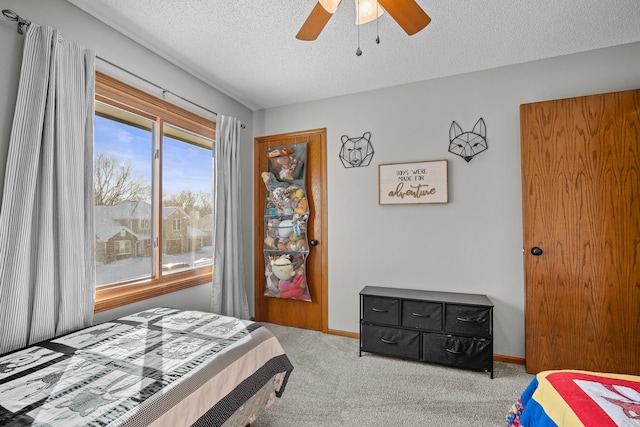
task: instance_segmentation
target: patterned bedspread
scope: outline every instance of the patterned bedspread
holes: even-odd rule
[[[537,374],[507,415],[507,426],[514,427],[610,427],[615,426],[640,427],[640,377],[636,376],[583,371],[560,370],[556,371],[545,371]]]
[[[287,378],[293,367],[276,338],[258,323],[197,311],[186,311],[168,308],[156,308],[91,327],[14,352],[0,356],[0,426],[169,426],[174,427],[195,425],[220,426],[250,398],[271,382],[277,381],[275,387],[278,397],[284,390]]]

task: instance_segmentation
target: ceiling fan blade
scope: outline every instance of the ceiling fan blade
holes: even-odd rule
[[[408,35],[412,35],[420,31],[428,25],[432,20],[414,0],[378,0],[380,4],[404,30]]]
[[[309,41],[316,40],[319,35],[333,14],[329,12],[318,2],[295,37],[300,40]]]

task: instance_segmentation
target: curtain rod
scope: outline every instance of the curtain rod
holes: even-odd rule
[[[161,90],[163,95],[168,94],[176,97],[201,109],[217,116],[218,113],[200,105],[181,96],[132,72],[97,55],[96,58],[116,68]],[[17,30],[19,34],[24,34],[24,27],[28,27],[31,23],[31,21],[24,19],[12,10],[8,9],[5,9],[1,12],[6,19],[17,23]],[[241,124],[242,129],[246,128],[245,124]]]

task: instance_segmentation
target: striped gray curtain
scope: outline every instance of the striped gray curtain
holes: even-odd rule
[[[242,240],[240,189],[241,185],[240,174],[240,139],[241,123],[233,117],[218,115],[217,119],[216,136],[213,153],[213,195],[214,201],[213,224],[213,269],[212,312],[223,315],[233,316],[243,319],[249,319],[248,303],[244,283],[244,256]]]
[[[18,348],[90,325],[93,318],[95,291],[93,196],[93,123],[95,80],[95,57],[93,52],[63,38],[59,31],[32,23],[26,34],[16,108],[10,138],[0,216],[0,354]]]

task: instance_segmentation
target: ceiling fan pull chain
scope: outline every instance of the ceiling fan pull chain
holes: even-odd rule
[[[357,57],[358,56],[362,56],[362,52],[360,48],[360,25],[357,25],[357,32],[358,46],[356,52]],[[359,22],[359,13],[360,7],[359,0],[357,0],[356,15],[356,22]]]
[[[379,8],[379,3],[380,2],[376,1],[376,16],[378,16],[378,18],[376,20],[376,44],[380,44],[379,29],[379,21],[380,17]]]

